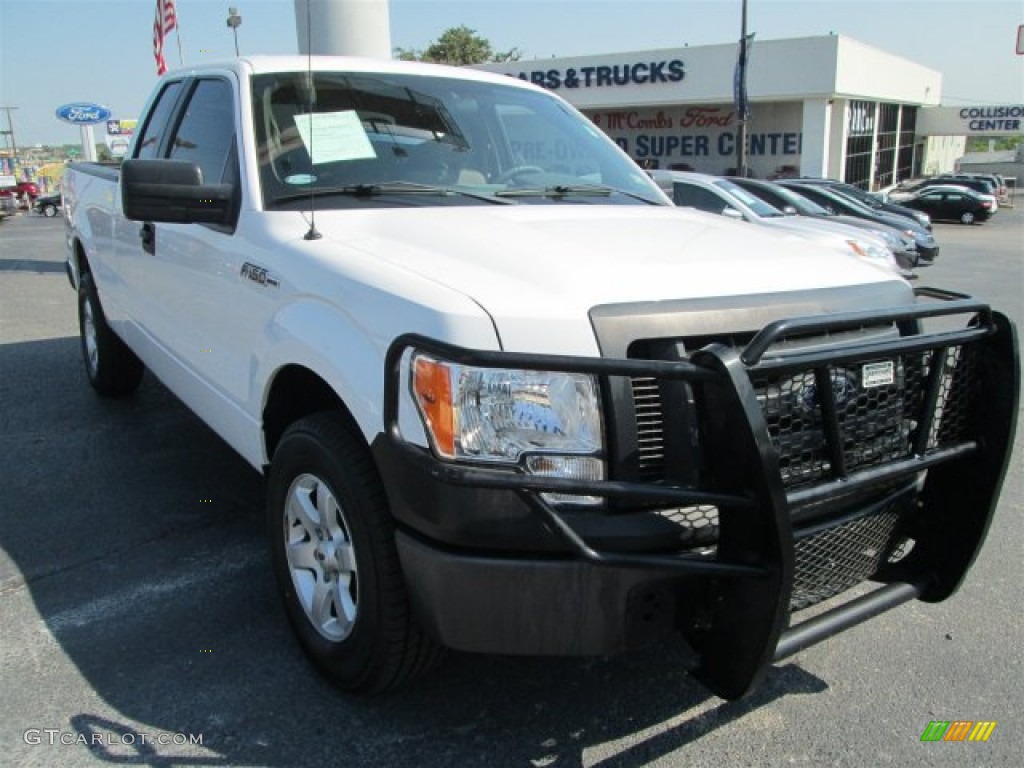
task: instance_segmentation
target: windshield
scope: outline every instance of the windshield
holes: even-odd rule
[[[486,82],[390,73],[291,72],[259,75],[253,78],[253,109],[263,201],[266,209],[297,209],[307,205],[311,193],[316,195],[317,208],[380,206],[514,204],[665,204],[650,179],[596,127],[573,108],[546,93]]]
[[[843,195],[856,201],[869,208],[878,209],[882,208],[883,204],[881,200],[877,197],[855,186],[846,184],[833,185],[832,191]]]
[[[723,179],[716,179],[713,183],[730,194],[734,198],[745,205],[761,218],[783,217],[785,215],[778,209],[731,181]]]
[[[819,217],[834,216],[838,214],[832,213],[822,206],[815,202],[785,187],[777,186],[773,191],[786,201],[786,204],[792,206],[802,215]]]
[[[836,213],[848,213],[860,217],[874,218],[876,214],[860,203],[847,195],[816,185],[805,185],[795,184],[795,189],[787,184],[786,188],[813,200],[823,206],[830,206],[834,208]]]

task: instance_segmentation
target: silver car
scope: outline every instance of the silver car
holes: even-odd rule
[[[892,251],[880,237],[850,226],[801,217],[789,216],[745,190],[730,179],[692,172],[651,170],[649,174],[676,204],[745,221],[805,239],[813,240],[875,262],[888,268],[906,278],[912,277],[911,273],[897,263]]]

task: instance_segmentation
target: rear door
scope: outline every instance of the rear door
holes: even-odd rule
[[[932,191],[923,193],[919,198],[920,207],[928,213],[934,218],[943,219],[949,217],[949,206],[944,193],[940,191]]]
[[[943,217],[949,219],[958,219],[964,211],[969,211],[974,212],[975,207],[970,196],[955,192],[949,192],[944,194],[943,207]]]

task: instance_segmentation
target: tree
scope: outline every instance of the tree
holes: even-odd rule
[[[460,66],[490,62],[518,61],[523,54],[517,47],[505,52],[495,52],[488,40],[463,24],[446,30],[437,41],[433,42],[424,50],[396,48],[394,53],[398,59],[409,61],[422,61]]]
[[[1001,137],[997,137],[994,142],[994,150],[999,151],[1003,151],[1016,149],[1019,145],[1024,144],[1024,136],[1005,136]],[[989,150],[989,143],[991,139],[987,137],[970,137],[967,142],[966,152],[985,152]]]

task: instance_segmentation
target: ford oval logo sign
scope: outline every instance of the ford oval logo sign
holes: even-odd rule
[[[108,108],[92,103],[71,103],[59,107],[56,111],[56,116],[64,122],[81,125],[90,125],[104,122],[113,114]]]

